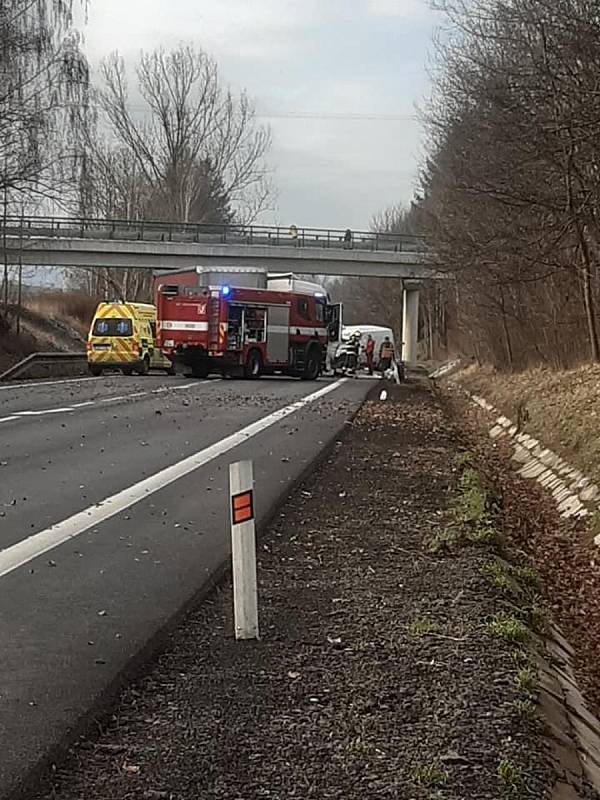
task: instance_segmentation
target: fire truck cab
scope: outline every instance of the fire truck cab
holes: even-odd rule
[[[329,336],[329,307],[325,293],[308,293],[228,286],[208,287],[163,284],[158,287],[157,294],[159,341],[163,353],[175,363],[180,362],[199,378],[215,372],[227,375],[242,375],[247,378],[257,378],[263,374],[285,374],[307,380],[316,380],[323,369]]]

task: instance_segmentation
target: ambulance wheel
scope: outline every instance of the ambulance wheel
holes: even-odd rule
[[[121,370],[122,374],[127,376],[131,376],[133,373],[133,367],[122,367]]]
[[[257,350],[251,350],[248,355],[244,370],[244,377],[247,379],[255,379],[259,378],[262,372],[262,360],[261,353]]]
[[[144,376],[148,375],[150,368],[150,362],[148,356],[145,356],[140,363],[137,371],[140,376]]]
[[[307,356],[306,365],[301,377],[302,380],[317,380],[321,371],[321,353],[318,347],[313,346],[309,350]]]
[[[103,368],[100,366],[91,364],[90,366],[89,364],[89,371],[91,375],[95,377],[99,377],[101,376],[103,372]]]

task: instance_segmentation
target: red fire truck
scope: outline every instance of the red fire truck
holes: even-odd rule
[[[323,369],[329,334],[333,332],[326,296],[322,293],[307,294],[288,291],[223,286],[209,287],[161,284],[157,288],[159,344],[162,350],[174,363],[181,363],[190,369],[195,377],[205,377],[211,372],[257,378],[262,374],[280,373],[310,380],[317,379]]]

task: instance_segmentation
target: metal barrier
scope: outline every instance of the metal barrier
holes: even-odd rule
[[[55,364],[75,364],[80,361],[87,364],[87,356],[86,352],[52,352],[48,353],[36,353],[32,354],[4,372],[0,374],[0,382],[3,382],[20,377],[25,373],[33,366]]]
[[[71,217],[25,217],[8,216],[5,223],[0,219],[0,234],[19,238],[25,243],[30,238],[115,239],[141,241],[183,242],[285,246],[330,248],[401,252],[423,252],[425,248],[424,238],[420,236],[379,232],[258,225],[186,223],[136,220],[119,220]]]

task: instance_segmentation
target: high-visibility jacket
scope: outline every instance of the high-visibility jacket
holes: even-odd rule
[[[392,359],[394,356],[394,350],[393,345],[389,342],[384,342],[381,347],[380,352],[380,359]]]

